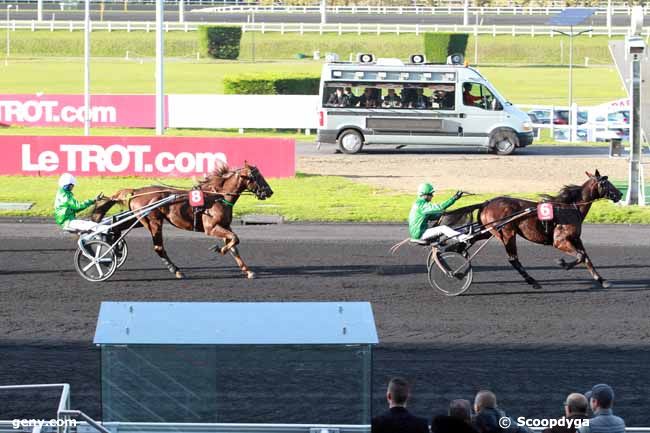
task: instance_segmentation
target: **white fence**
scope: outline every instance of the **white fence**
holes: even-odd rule
[[[351,6],[330,6],[326,8],[327,13],[340,14],[398,14],[461,15],[465,13],[465,8],[461,6],[429,7],[425,6]],[[321,13],[320,5],[300,6],[254,6],[231,5],[196,9],[192,12],[239,13],[248,13],[252,12],[261,13]],[[555,15],[567,7],[534,7],[468,7],[469,15]],[[611,10],[613,15],[631,15],[631,6],[613,6]],[[607,8],[601,7],[594,12],[598,15],[607,15]],[[645,15],[648,11],[648,6],[643,6]]]
[[[313,95],[180,95],[170,94],[168,98],[168,124],[170,128],[243,129],[304,129],[309,130],[318,128],[318,113],[320,106],[319,96]],[[592,107],[579,107],[574,104],[572,111],[573,125],[566,124],[569,118],[569,107],[557,106],[521,105],[520,108],[533,113],[537,112],[540,116],[533,125],[537,131],[548,129],[552,139],[559,141],[606,141],[616,138],[627,140],[629,124],[622,112],[630,110],[626,99]]]
[[[311,33],[333,33],[342,34],[346,33],[367,34],[405,34],[409,33],[417,35],[426,32],[457,32],[470,33],[476,35],[488,35],[495,36],[500,35],[523,36],[557,36],[554,30],[559,28],[548,26],[522,25],[469,25],[471,26],[433,24],[429,25],[417,24],[356,24],[338,23],[330,24],[308,23],[250,23],[239,23],[244,32],[278,33],[296,33],[300,34]],[[20,30],[77,31],[81,31],[85,28],[83,21],[57,21],[13,20],[9,21],[1,20],[0,29]],[[91,26],[91,31],[142,31],[151,32],[155,31],[155,23],[142,21],[132,22],[92,21]],[[238,23],[202,22],[164,22],[164,31],[182,31],[186,32],[195,31],[202,25],[234,25]],[[630,27],[590,27],[582,26],[573,28],[576,31],[593,29],[588,36],[599,35],[616,36],[627,35]],[[650,27],[645,27],[643,33],[646,37],[650,35]]]
[[[168,124],[170,128],[195,128],[222,129],[235,128],[244,129],[287,128],[316,129],[318,125],[319,96],[309,95],[178,95],[170,94],[168,98]]]

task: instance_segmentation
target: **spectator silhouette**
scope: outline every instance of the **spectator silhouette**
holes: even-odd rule
[[[613,414],[614,391],[609,385],[603,384],[598,384],[584,395],[589,401],[594,417],[589,420],[589,425],[580,427],[579,430],[580,433],[625,433],[625,424],[623,419]]]
[[[432,433],[478,433],[476,429],[471,425],[471,405],[469,401],[460,399],[451,401],[449,406],[448,415],[442,415],[436,416],[432,419],[431,430]]]
[[[575,433],[582,424],[581,422],[576,426],[576,421],[582,421],[588,419],[587,414],[588,406],[588,402],[584,395],[577,393],[572,393],[567,398],[564,405],[565,414],[564,419],[568,421],[572,421],[571,426],[567,425],[560,425],[545,429],[542,433]]]
[[[399,378],[393,378],[389,383],[386,395],[386,398],[389,405],[389,410],[382,414],[372,419],[371,426],[371,433],[429,433],[429,428],[426,419],[412,415],[406,408],[407,401],[410,397],[410,387],[406,380]]]

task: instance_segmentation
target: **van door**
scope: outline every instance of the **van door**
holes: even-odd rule
[[[462,83],[462,87],[459,98],[460,98],[459,104],[461,108],[463,134],[466,144],[479,145],[487,146],[489,132],[493,129],[494,125],[500,123],[503,118],[504,114],[502,105],[488,87],[483,84],[467,81]]]

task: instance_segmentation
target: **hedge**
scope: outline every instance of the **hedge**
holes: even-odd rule
[[[469,36],[468,34],[450,33],[424,33],[424,51],[428,61],[435,63],[444,63],[449,55],[454,54],[461,54],[465,56]]]
[[[239,56],[242,33],[241,27],[235,26],[199,26],[199,44],[202,55],[218,59],[236,60]]]
[[[297,95],[317,95],[319,92],[320,76],[301,74],[284,75],[262,73],[260,74],[250,74],[225,76],[223,81],[224,85],[224,93],[229,94],[274,94]]]

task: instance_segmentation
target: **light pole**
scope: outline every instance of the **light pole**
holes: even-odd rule
[[[573,38],[588,32],[591,32],[593,29],[584,30],[573,34],[573,26],[570,26],[570,32],[568,33],[554,29],[553,31],[566,36],[569,37],[570,44],[569,51],[569,111],[568,109],[569,117],[569,125],[571,125],[571,141],[576,141],[577,133],[577,128],[574,128],[573,98]]]
[[[164,31],[163,27],[164,19],[164,0],[156,0],[156,29],[155,42],[156,50],[155,73],[155,82],[156,96],[155,100],[156,124],[156,135],[163,135],[165,127],[164,88]]]
[[[12,7],[12,5],[7,5],[6,10],[6,49],[5,66],[9,65],[8,64],[8,59],[10,55],[10,28],[9,30],[10,22],[10,10]]]
[[[85,111],[84,120],[84,136],[90,136],[91,111],[90,90],[90,33],[91,29],[90,12],[90,0],[85,0],[84,19],[84,107]]]

